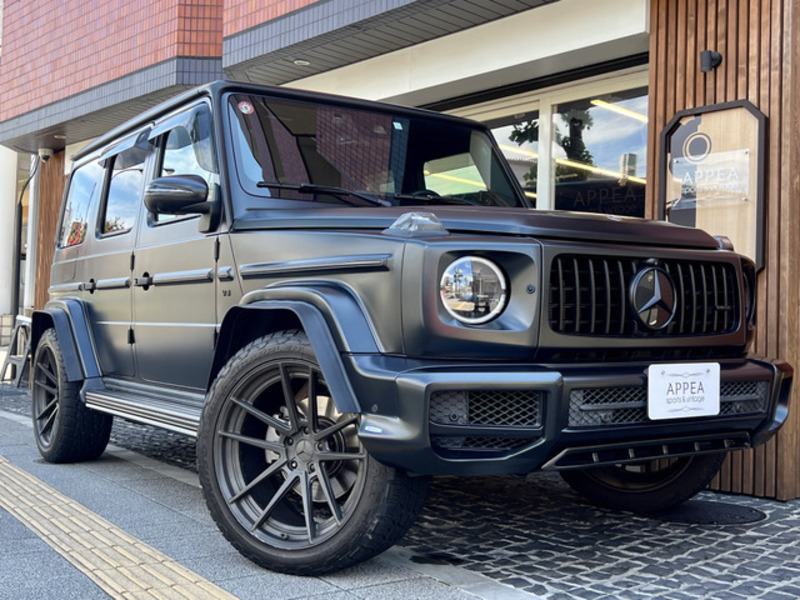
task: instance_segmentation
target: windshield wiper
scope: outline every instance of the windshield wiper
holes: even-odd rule
[[[376,206],[393,206],[391,202],[359,192],[340,187],[308,183],[296,184],[289,184],[260,181],[256,185],[260,188],[271,188],[293,190],[301,193],[318,194],[327,194],[335,196],[344,202],[357,207],[357,204],[346,199],[347,196],[352,196],[358,198]]]
[[[422,204],[427,203],[455,204],[468,205],[474,205],[474,203],[468,200],[451,196],[442,196],[433,192],[423,190],[423,191],[412,193],[397,193],[392,195],[393,198],[400,200],[408,200],[418,202]]]

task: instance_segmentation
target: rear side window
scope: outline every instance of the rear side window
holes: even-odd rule
[[[91,162],[76,169],[71,180],[67,196],[62,219],[59,240],[59,247],[69,247],[81,244],[87,235],[90,208],[97,202],[103,187],[103,181],[105,170],[98,162]]]
[[[135,147],[118,154],[114,159],[106,204],[101,225],[101,234],[118,234],[126,232],[133,228],[139,210],[141,191],[144,178],[144,169],[146,154],[142,149]]]

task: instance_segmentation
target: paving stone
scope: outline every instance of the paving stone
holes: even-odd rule
[[[766,514],[763,520],[732,525],[681,523],[596,508],[572,492],[556,473],[538,473],[523,477],[446,477],[433,479],[429,500],[418,521],[399,544],[405,551],[473,571],[542,599],[617,600],[696,600],[703,598],[762,600],[786,600],[800,598],[800,501],[786,502],[703,492],[697,498],[705,502],[752,509]],[[111,443],[172,465],[194,471],[195,445],[191,438],[116,419]],[[142,472],[121,483],[133,492],[158,501],[164,508],[164,518],[187,518],[185,511],[201,505],[198,492],[188,489],[172,502],[163,492],[158,477]],[[0,410],[28,416],[29,404],[25,393],[8,391],[9,386],[0,385]],[[185,557],[201,568],[212,558],[212,545],[186,550]],[[58,480],[63,469],[32,463],[36,476]],[[156,543],[168,537],[151,522],[150,529],[141,526],[141,534]],[[113,480],[114,456],[92,466]],[[100,505],[103,501],[102,489],[85,491],[87,503],[91,503],[90,491]],[[195,535],[214,525],[197,516]],[[255,570],[249,585],[256,591],[262,576]],[[171,543],[175,548],[192,543],[189,538]],[[369,597],[369,586],[364,586],[356,595]],[[228,554],[231,550],[226,544],[219,548]],[[13,531],[6,536],[27,537]],[[445,597],[463,597],[458,592]]]

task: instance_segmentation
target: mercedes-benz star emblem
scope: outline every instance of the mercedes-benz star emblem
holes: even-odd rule
[[[677,300],[675,294],[675,288],[671,278],[667,272],[657,267],[647,267],[639,272],[635,277],[632,284],[630,295],[632,304],[637,316],[642,324],[649,329],[655,331],[663,329],[670,324],[676,312],[677,306]]]

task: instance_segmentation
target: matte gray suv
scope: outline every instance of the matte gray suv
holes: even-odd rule
[[[656,511],[682,502],[702,489],[718,470],[725,452],[764,443],[785,420],[792,370],[786,363],[748,355],[754,321],[755,266],[702,231],[638,219],[533,211],[487,130],[477,123],[418,110],[238,83],[217,82],[184,94],[134,119],[93,143],[78,154],[65,192],[48,305],[32,317],[32,403],[35,438],[45,460],[61,462],[95,459],[104,452],[114,415],[196,436],[200,477],[208,507],[223,533],[245,556],[273,570],[317,575],[360,562],[388,548],[404,534],[423,504],[429,475],[523,474],[539,469],[557,469],[574,488],[599,504],[635,511]]]

